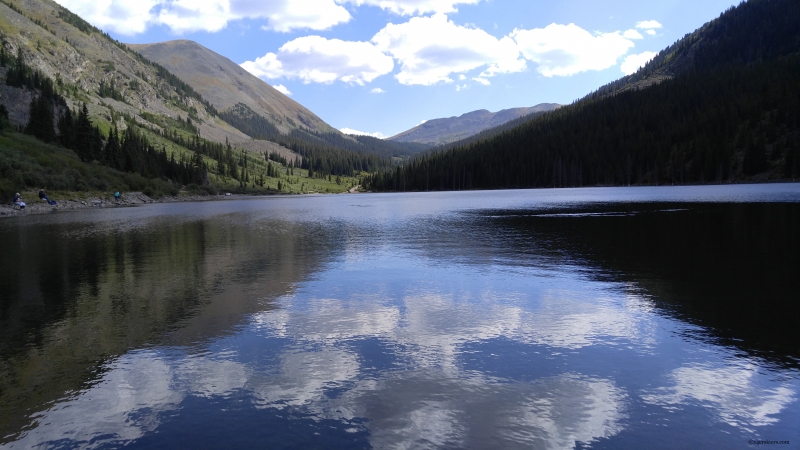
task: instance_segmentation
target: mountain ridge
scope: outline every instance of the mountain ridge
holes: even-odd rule
[[[551,103],[543,103],[530,107],[522,107],[505,109],[493,113],[484,109],[473,111],[457,116],[446,118],[431,119],[417,126],[386,139],[397,142],[411,142],[432,145],[443,145],[468,138],[483,131],[500,126],[522,117],[554,110],[562,105]]]

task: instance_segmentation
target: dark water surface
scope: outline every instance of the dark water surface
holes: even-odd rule
[[[0,219],[0,447],[5,448],[605,448],[751,448],[750,440],[790,441],[777,448],[798,448],[800,435],[800,185],[583,189],[295,197],[159,205]]]

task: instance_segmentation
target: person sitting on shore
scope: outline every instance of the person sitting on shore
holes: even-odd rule
[[[13,199],[13,203],[21,209],[24,210],[26,206],[19,193],[16,193]]]
[[[39,194],[39,198],[45,201],[49,204],[52,205],[56,205],[56,202],[49,199],[43,190],[40,190]]]

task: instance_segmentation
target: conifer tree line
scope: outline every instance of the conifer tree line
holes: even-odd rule
[[[193,152],[194,156],[190,160],[181,155],[177,161],[174,155],[168,156],[165,148],[155,149],[142,134],[135,129],[133,117],[122,115],[131,126],[121,133],[114,127],[106,137],[90,120],[87,105],[83,104],[77,111],[70,109],[50,78],[27,65],[21,49],[16,57],[9,56],[0,45],[0,66],[8,67],[6,84],[37,91],[30,105],[30,120],[22,131],[48,143],[57,144],[74,151],[83,162],[96,162],[124,172],[136,173],[148,178],[170,180],[179,185],[194,184],[201,186],[209,186],[208,174],[212,173],[239,181],[241,186],[251,183],[264,187],[266,176],[279,177],[279,169],[267,162],[269,155],[264,155],[265,161],[261,169],[249,167],[248,158],[243,150],[235,151],[227,141],[223,144],[206,140],[197,135],[198,130],[188,114],[185,120],[179,116],[172,124],[181,129],[196,134],[187,138],[172,127],[164,127],[154,132]],[[119,95],[113,84],[101,83],[99,94],[105,97]],[[7,122],[8,113],[4,105],[1,110],[3,123]],[[217,162],[210,167],[204,162],[204,155]],[[276,155],[273,157],[290,166],[296,164]],[[148,113],[142,112],[145,118],[153,119]]]
[[[220,118],[253,138],[269,140],[290,149],[303,157],[302,168],[323,175],[353,176],[361,172],[371,172],[392,166],[391,157],[406,157],[422,152],[431,146],[414,143],[399,143],[381,140],[370,136],[344,136],[338,133],[319,133],[304,129],[294,129],[288,134],[281,133],[276,126],[243,104],[239,104],[234,107],[219,114]]]
[[[58,121],[58,142],[66,148],[73,150],[84,162],[94,161],[113,168],[121,172],[137,173],[147,178],[159,178],[172,181],[178,185],[195,184],[199,186],[208,186],[208,169],[200,153],[199,148],[195,148],[194,155],[191,159],[185,159],[182,153],[179,160],[175,160],[175,155],[168,156],[165,147],[159,150],[153,147],[144,136],[133,127],[129,127],[121,134],[116,127],[111,130],[108,137],[104,139],[98,127],[91,124],[85,103],[76,116],[68,107]]]
[[[797,178],[800,140],[800,57],[791,57],[776,62],[756,64],[746,68],[731,66],[719,70],[686,74],[641,91],[629,91],[599,101],[565,107],[493,138],[421,157],[402,167],[368,177],[365,185],[372,190],[443,190],[616,185],[673,184],[728,182],[770,171],[786,178]]]
[[[384,191],[475,189],[709,183],[772,178],[797,179],[800,175],[800,52],[800,2],[789,0],[751,0],[725,12],[719,20],[704,28],[712,34],[692,35],[672,47],[677,53],[670,58],[685,58],[685,67],[674,78],[640,90],[626,90],[611,85],[605,95],[596,95],[488,137],[420,157],[403,166],[368,177],[364,183],[369,189]]]
[[[322,137],[306,130],[294,129],[288,134],[281,133],[277,127],[245,105],[239,104],[234,108],[218,114],[221,118],[250,137],[267,140],[274,142],[295,152],[303,157],[301,168],[306,169],[313,173],[353,176],[363,171],[369,172],[390,166],[390,161],[377,155],[368,153],[360,149],[353,151],[329,143]]]
[[[31,103],[29,121],[22,131],[45,142],[57,144],[72,150],[85,162],[95,161],[123,172],[137,173],[148,178],[158,178],[170,180],[178,184],[196,184],[200,186],[208,186],[208,169],[202,158],[200,150],[211,151],[208,142],[199,143],[199,138],[193,142],[194,157],[189,160],[183,158],[176,160],[174,156],[168,157],[165,149],[157,150],[140,134],[131,127],[120,134],[115,127],[105,139],[98,127],[91,123],[86,104],[76,113],[66,106],[66,101],[57,92],[51,79],[37,70],[31,69],[25,62],[24,56],[20,48],[16,57],[10,57],[0,45],[0,66],[8,67],[6,85],[25,88],[37,91]],[[4,105],[2,111],[6,120],[8,115]],[[63,111],[57,119],[57,131],[55,115],[59,111]],[[218,151],[222,146],[218,144],[213,148]]]

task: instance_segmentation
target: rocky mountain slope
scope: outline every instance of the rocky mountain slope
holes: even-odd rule
[[[244,105],[268,120],[282,132],[286,133],[301,126],[316,132],[331,132],[335,130],[306,108],[278,91],[260,79],[254,76],[229,59],[210,50],[195,42],[186,39],[166,42],[150,44],[127,44],[131,48],[147,58],[163,66],[189,84],[221,112],[230,110],[239,105]]]
[[[497,127],[514,120],[533,114],[551,111],[561,106],[557,104],[545,103],[530,107],[512,108],[493,113],[486,110],[480,110],[467,113],[457,117],[444,118],[429,120],[424,123],[388,139],[397,142],[410,142],[433,145],[441,145],[461,140],[491,128]]]
[[[246,135],[215,116],[204,103],[202,97],[186,90],[181,81],[173,79],[146,60],[51,0],[5,0],[0,5],[0,42],[8,55],[22,54],[27,64],[57,82],[68,105],[73,108],[85,103],[92,119],[104,129],[111,128],[112,122],[124,129],[126,124],[118,118],[126,114],[145,127],[160,130],[163,126],[143,118],[142,112],[171,119],[193,117],[200,137],[223,143],[227,139],[236,141],[248,139]],[[9,110],[12,124],[23,127],[28,121],[28,108],[33,92],[4,85],[0,89],[0,100]],[[101,85],[112,86],[117,95],[105,97],[99,93]]]

